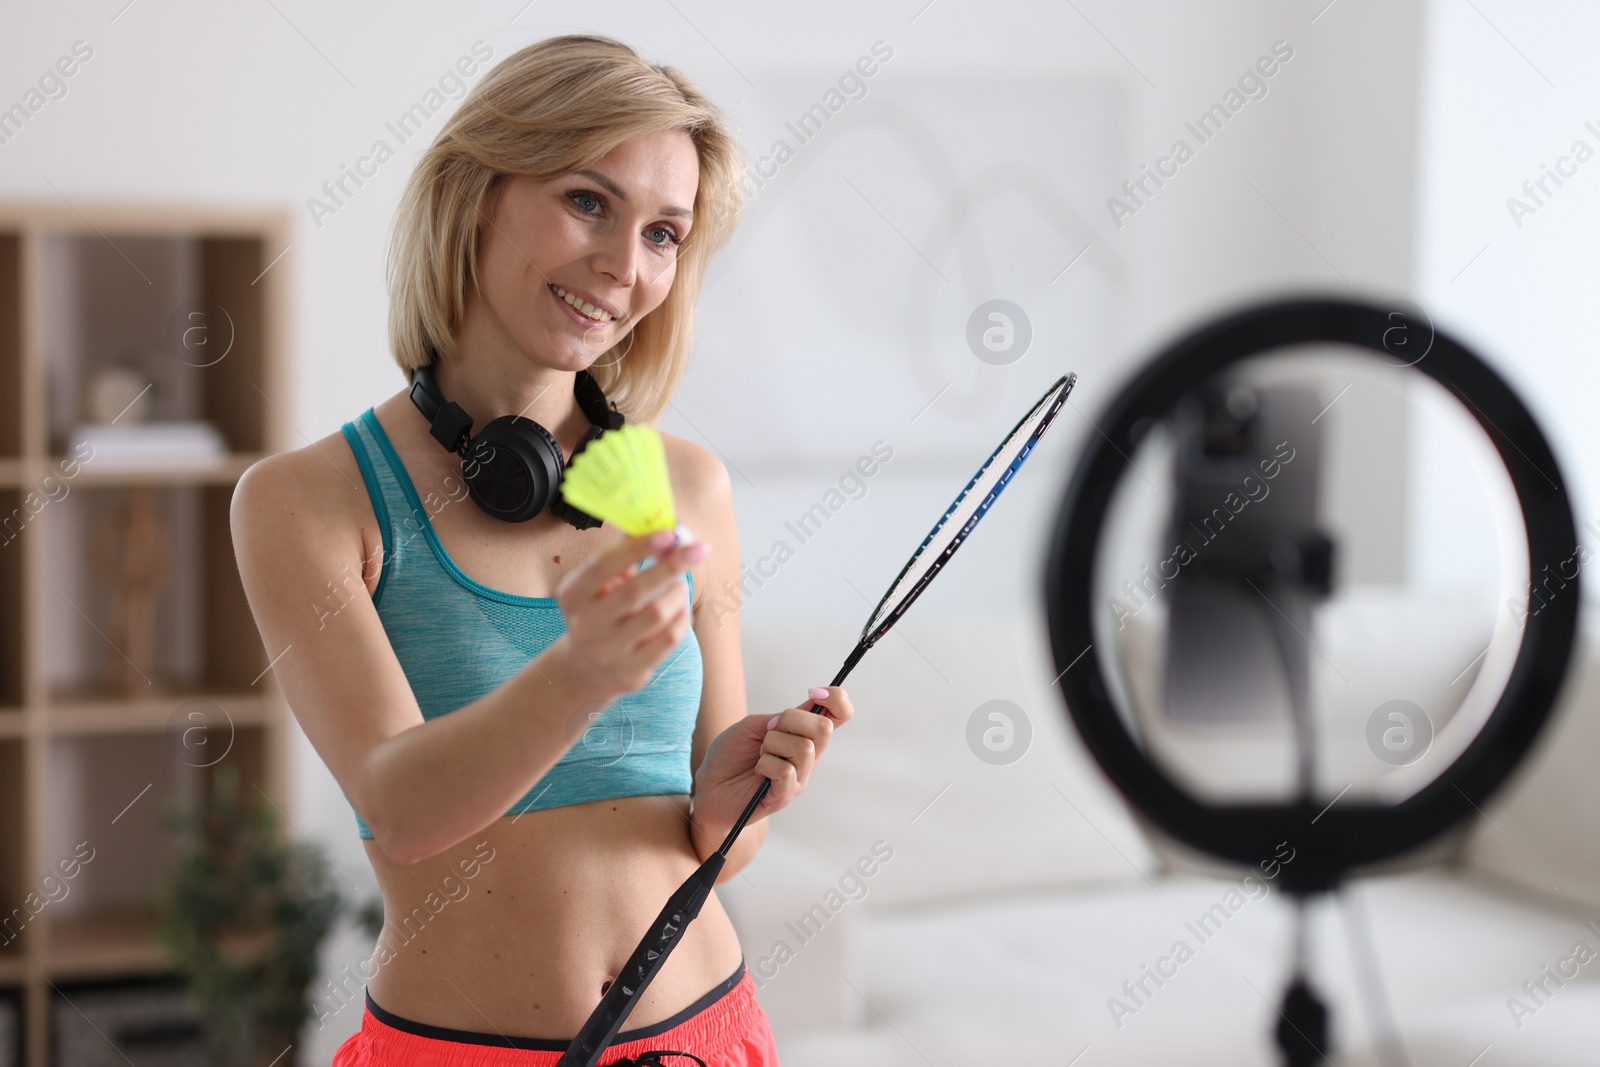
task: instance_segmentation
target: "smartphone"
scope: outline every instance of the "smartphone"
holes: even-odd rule
[[[1248,723],[1287,718],[1305,698],[1311,605],[1332,587],[1332,543],[1318,528],[1318,509],[1321,490],[1321,433],[1318,391],[1305,385],[1253,383],[1237,376],[1214,380],[1183,399],[1174,413],[1174,496],[1170,527],[1173,564],[1162,574],[1168,606],[1165,707],[1171,721],[1192,724]]]

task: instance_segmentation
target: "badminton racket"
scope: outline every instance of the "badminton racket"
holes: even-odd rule
[[[943,568],[1001,494],[1055,418],[1077,378],[1071,372],[1056,381],[987,458],[917,548],[871,614],[858,641],[830,685],[839,686],[859,661],[897,622]],[[738,837],[770,789],[771,780],[764,778],[719,848],[674,892],[558,1063],[558,1067],[593,1067],[616,1036],[640,995],[657,974],[689,923],[697,916]],[[811,713],[823,711],[821,704],[812,704]]]

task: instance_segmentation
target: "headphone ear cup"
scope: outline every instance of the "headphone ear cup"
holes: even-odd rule
[[[470,496],[481,509],[502,520],[512,522],[526,521],[540,514],[556,496],[563,467],[562,455],[556,440],[539,423],[521,416],[502,416],[491,421],[469,443],[463,458],[463,474]]]

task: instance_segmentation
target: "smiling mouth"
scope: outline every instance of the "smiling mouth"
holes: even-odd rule
[[[586,301],[570,293],[555,283],[548,283],[548,287],[552,293],[569,305],[582,316],[597,324],[608,324],[616,320],[609,313],[590,304]]]

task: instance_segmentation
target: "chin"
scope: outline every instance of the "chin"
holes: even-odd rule
[[[560,369],[574,372],[592,368],[598,363],[603,352],[597,353],[585,348],[578,351],[571,351],[563,353],[560,363]]]
[[[521,357],[521,365],[531,370],[536,368],[557,371],[568,371],[579,369],[574,364],[574,358],[569,354],[554,348],[547,343],[518,342],[516,348]]]

